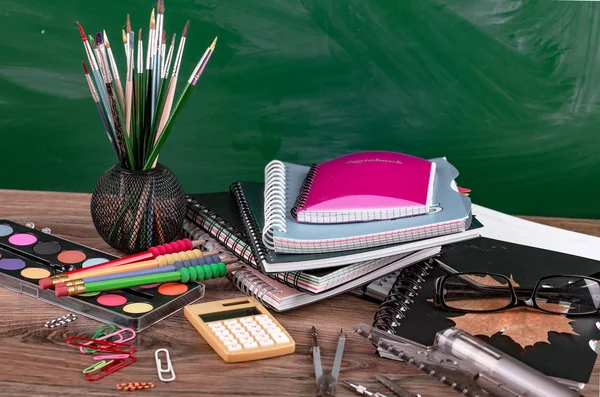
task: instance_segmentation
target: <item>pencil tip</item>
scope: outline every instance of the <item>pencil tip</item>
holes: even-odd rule
[[[190,20],[188,20],[185,25],[182,33],[182,37],[186,37],[187,35],[188,29],[190,24]]]
[[[82,61],[82,64],[84,72],[87,76],[88,73],[88,70],[84,61]]]
[[[87,38],[83,29],[81,25],[78,21],[75,22],[77,23],[82,39],[83,42],[87,41]]]
[[[158,14],[164,14],[164,0],[158,0],[157,9]]]
[[[211,51],[214,51],[218,37],[215,37],[215,38],[210,47]]]

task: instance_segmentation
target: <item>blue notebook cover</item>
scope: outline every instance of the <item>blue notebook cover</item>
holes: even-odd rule
[[[309,224],[297,222],[290,214],[310,167],[274,161],[266,169],[265,182],[264,226],[262,232],[262,239],[265,247],[280,253],[317,253],[341,251],[401,243],[461,232],[468,229],[472,220],[470,199],[458,192],[454,180],[460,174],[444,157],[431,160],[436,163],[436,171],[433,197],[434,209],[430,214],[390,220],[344,224]]]

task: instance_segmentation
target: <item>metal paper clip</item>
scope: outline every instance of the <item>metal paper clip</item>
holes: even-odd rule
[[[169,350],[162,348],[164,349],[159,349],[155,351],[155,357],[157,370],[159,379],[164,382],[170,382],[175,380],[176,376],[170,359]],[[159,356],[160,351],[165,353],[167,366],[165,370],[162,367],[162,362]],[[168,378],[162,377],[165,373],[171,376]]]
[[[109,364],[96,369],[96,370],[90,372],[85,375],[85,379],[89,381],[96,381],[110,374],[135,362],[136,360],[136,356],[129,356],[129,358],[122,360],[116,360]]]
[[[70,336],[66,338],[66,343],[76,346],[80,347],[82,346],[101,351],[106,352],[121,354],[126,354],[130,355],[135,352],[135,348],[133,345],[126,343],[120,343],[94,339],[78,336]]]
[[[103,360],[101,361],[96,363],[84,369],[82,372],[85,374],[92,372],[105,366],[113,362],[115,360]]]
[[[121,343],[126,342],[135,338],[136,334],[134,330],[130,328],[125,328],[117,331],[113,332],[97,337],[93,337],[90,339],[97,340],[106,340],[113,337],[118,336],[118,339],[110,341],[116,343]],[[95,353],[96,351],[92,349],[87,349],[85,347],[80,347],[80,351],[85,354],[87,350],[91,353]],[[128,332],[132,335],[126,337],[122,336],[124,332]],[[113,331],[115,329],[113,326]]]

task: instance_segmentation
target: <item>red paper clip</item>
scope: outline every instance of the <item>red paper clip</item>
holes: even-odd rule
[[[70,336],[66,338],[66,343],[76,346],[82,346],[99,351],[109,352],[114,353],[127,354],[131,355],[135,352],[135,348],[132,344],[113,342],[107,341],[78,336]]]
[[[96,381],[133,363],[137,360],[135,356],[130,356],[129,358],[122,360],[116,360],[109,364],[98,369],[88,373],[85,375],[85,379],[89,381]]]

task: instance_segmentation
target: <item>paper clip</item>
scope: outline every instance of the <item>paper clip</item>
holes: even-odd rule
[[[159,379],[164,382],[170,382],[175,380],[176,376],[170,358],[169,351],[164,348],[155,351],[155,357],[158,374]],[[165,353],[167,366],[165,370],[162,367],[162,362],[159,356],[160,351]],[[168,378],[162,377],[165,373],[171,376]]]
[[[99,350],[106,352],[121,354],[126,354],[130,355],[135,352],[135,348],[133,345],[126,343],[108,342],[110,341],[99,340],[78,336],[70,336],[65,340],[68,344],[80,347],[88,347],[92,349]]]
[[[113,355],[109,355],[95,356],[94,355],[93,360],[97,361],[102,360],[120,360],[128,358],[131,355],[127,354],[115,354]]]
[[[96,338],[92,337],[91,339],[96,340],[106,340],[113,337],[118,336],[119,338],[115,340],[109,342],[118,343],[126,342],[135,338],[136,334],[134,330],[130,328],[124,328],[114,332],[109,333]],[[88,353],[95,353],[96,351],[92,349],[88,349],[84,346],[80,347],[80,351],[85,354]],[[122,336],[124,332],[128,332],[132,335],[126,337]],[[87,349],[90,352],[86,352]],[[112,330],[114,331],[114,326]],[[83,344],[86,345],[88,344]]]
[[[107,335],[114,332],[116,329],[116,327],[112,325],[106,324],[102,324],[97,330],[94,334],[93,333],[92,339],[99,339],[99,338]],[[85,354],[95,353],[95,350],[86,348],[81,346],[80,351]],[[105,328],[109,328],[106,331]]]
[[[110,361],[103,360],[101,361],[96,363],[84,369],[82,372],[85,374],[89,373],[93,371],[101,368],[113,362],[115,360],[108,360]]]
[[[135,362],[137,357],[133,356],[129,356],[129,358],[124,360],[116,360],[109,364],[96,369],[96,370],[90,372],[85,375],[85,379],[89,381],[96,381],[110,374]]]
[[[155,386],[153,383],[149,382],[128,382],[130,383],[125,383],[117,384],[116,387],[119,390],[123,390],[128,391],[145,389],[150,388],[154,388]]]

